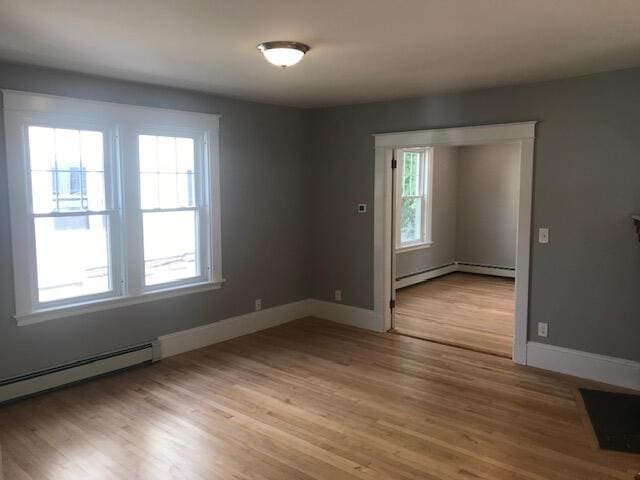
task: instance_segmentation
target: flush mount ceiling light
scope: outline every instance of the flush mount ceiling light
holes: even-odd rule
[[[284,68],[297,64],[301,60],[304,55],[310,48],[309,46],[298,42],[288,41],[271,41],[262,43],[257,47],[271,64]]]

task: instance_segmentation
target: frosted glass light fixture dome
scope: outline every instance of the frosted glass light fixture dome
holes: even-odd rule
[[[257,48],[262,52],[265,57],[271,64],[284,68],[297,64],[301,60],[304,55],[310,48],[309,46],[298,42],[288,41],[272,41],[260,44]]]

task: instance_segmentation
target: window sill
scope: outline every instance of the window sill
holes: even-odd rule
[[[225,281],[225,279],[218,281],[206,282],[150,292],[133,297],[118,297],[76,304],[72,305],[39,310],[26,314],[14,316],[18,326],[24,326],[55,319],[74,316],[144,303],[151,302],[163,299],[213,290],[220,289]]]
[[[398,253],[402,253],[423,249],[430,248],[435,243],[432,241],[428,241],[430,242],[426,242],[418,244],[410,245],[402,247],[396,248],[395,252]]]

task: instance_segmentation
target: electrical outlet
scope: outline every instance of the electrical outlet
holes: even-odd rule
[[[549,242],[549,229],[547,228],[539,228],[539,240],[538,238],[539,243],[544,244],[550,243]]]
[[[358,204],[357,211],[359,213],[366,213],[367,209],[367,205],[365,204]]]
[[[548,323],[544,323],[540,322],[538,324],[538,336],[540,337],[544,337],[544,338],[548,337]]]
[[[261,299],[256,299],[255,302],[255,311],[258,311],[262,309],[262,306]]]
[[[334,298],[336,302],[341,302],[342,300],[342,295],[341,290],[336,289],[334,294]]]

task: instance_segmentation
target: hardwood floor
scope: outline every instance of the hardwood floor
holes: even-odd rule
[[[506,359],[392,334],[378,334],[315,319],[305,319],[285,325],[6,406],[0,408],[0,441],[4,479],[153,479],[176,478],[201,479],[424,479],[631,480],[640,467],[640,456],[598,451],[575,389],[576,380],[513,364]]]
[[[514,279],[464,273],[453,273],[412,286],[397,291],[394,330],[399,333],[483,352],[511,358],[512,354],[514,311]]]

